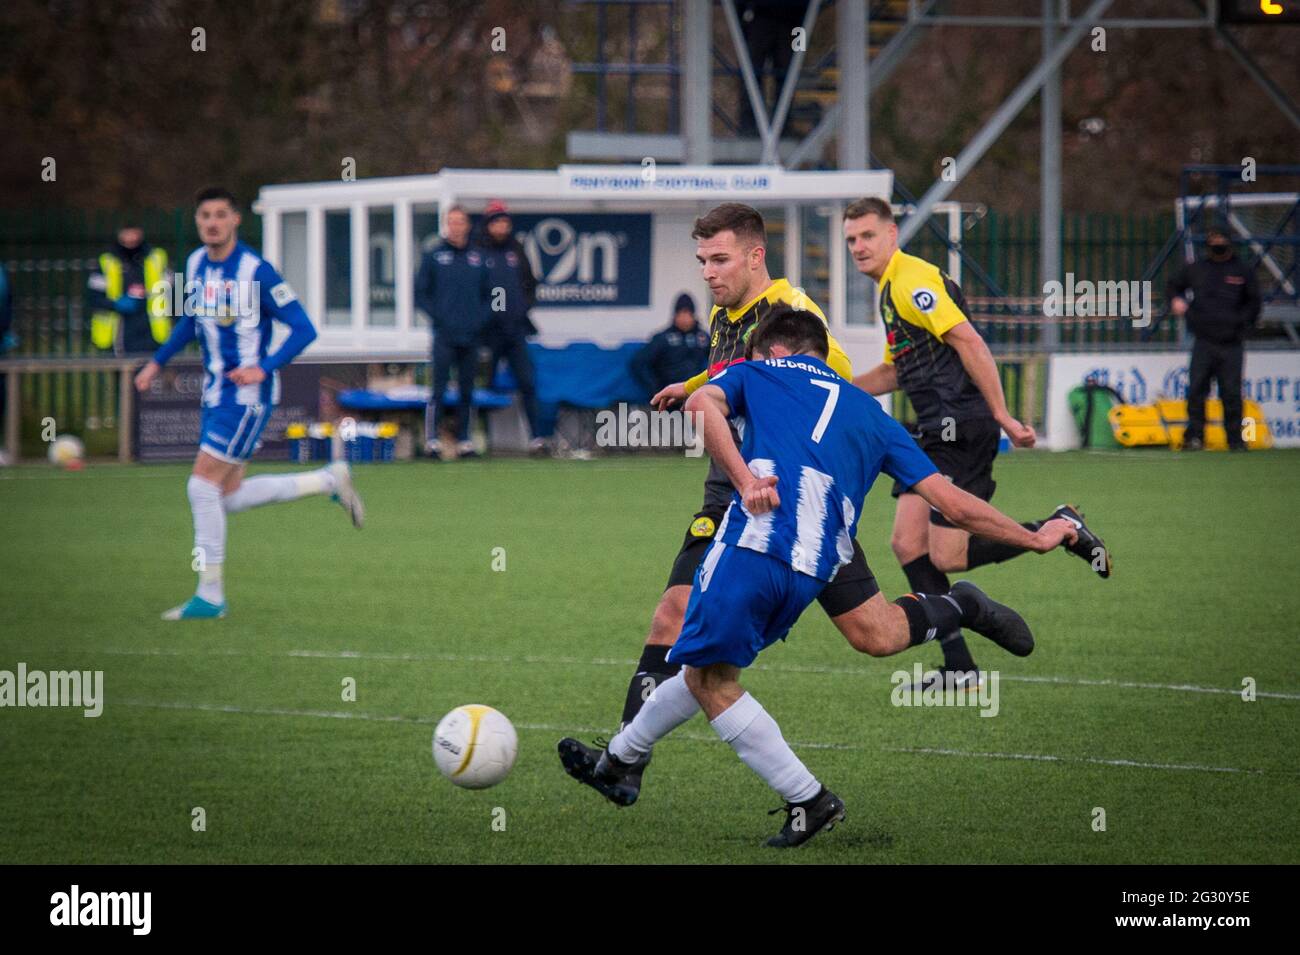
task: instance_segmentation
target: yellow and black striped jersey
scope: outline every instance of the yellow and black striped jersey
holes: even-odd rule
[[[709,368],[685,382],[687,394],[692,393],[710,378],[730,365],[744,360],[748,333],[771,311],[775,305],[783,303],[812,312],[825,322],[825,315],[818,306],[799,289],[792,287],[787,279],[776,279],[763,293],[735,310],[716,305],[710,315],[710,341]],[[852,377],[851,362],[835,339],[828,332],[829,346],[828,366],[849,381]]]
[[[945,418],[961,421],[992,417],[987,403],[967,373],[956,350],[942,340],[945,333],[968,319],[965,301],[959,286],[943,271],[920,258],[896,250],[880,279],[880,311],[886,332],[884,363],[896,366],[898,384],[912,403],[921,429],[939,428]]]

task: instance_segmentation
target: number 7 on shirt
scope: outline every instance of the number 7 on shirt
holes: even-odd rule
[[[828,394],[825,405],[814,428],[811,436],[814,443],[820,443],[838,401],[840,385],[838,383],[815,379],[809,379],[810,384],[827,390]]]

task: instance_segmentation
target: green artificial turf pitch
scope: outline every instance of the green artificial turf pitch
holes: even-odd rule
[[[231,517],[226,578],[231,614],[226,620],[167,624],[157,616],[192,592],[186,467],[93,465],[80,474],[25,467],[0,472],[0,668],[103,670],[105,709],[97,720],[70,709],[0,709],[1,862],[998,862],[1247,863],[1300,861],[1300,661],[1295,653],[1300,592],[1298,452],[1183,455],[1134,451],[1104,454],[1013,453],[999,461],[997,504],[1022,521],[1043,516],[1062,500],[1077,502],[1111,547],[1117,571],[1105,582],[1068,554],[1032,555],[970,573],[989,593],[1022,609],[1039,639],[1033,656],[1017,660],[970,634],[976,660],[1001,674],[998,716],[981,717],[977,708],[895,708],[891,673],[939,658],[929,646],[884,660],[855,654],[815,605],[785,642],[767,650],[743,681],[776,718],[799,755],[847,803],[847,822],[793,854],[761,848],[780,820],[763,814],[781,802],[697,716],[659,746],[638,805],[618,810],[563,774],[554,750],[560,736],[609,734],[676,548],[700,497],[705,461],[673,457],[380,465],[356,469],[370,518],[360,534],[323,498],[261,508]],[[476,702],[500,708],[519,728],[520,756],[508,780],[487,791],[462,791],[438,776],[429,753],[433,724],[454,705]],[[906,588],[887,544],[893,505],[883,479],[869,499],[858,535],[888,597]],[[1240,698],[1244,679],[1257,682],[1256,701]],[[341,699],[347,677],[356,679],[356,702]],[[193,831],[194,808],[204,809],[207,831]]]

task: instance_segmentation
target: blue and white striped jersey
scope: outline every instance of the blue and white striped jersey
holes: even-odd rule
[[[938,470],[902,426],[887,414],[873,397],[842,379],[824,362],[808,354],[733,364],[708,382],[722,390],[742,438],[741,454],[756,477],[776,475],[780,505],[770,513],[754,516],[745,509],[737,491],[716,535],[719,541],[770,555],[788,564],[796,571],[828,582],[853,556],[852,544],[865,497],[881,471],[910,487]]]
[[[205,245],[191,252],[186,261],[184,310],[167,342],[157,350],[153,359],[162,365],[196,337],[200,343],[205,373],[202,405],[208,408],[279,404],[279,369],[294,359],[316,336],[316,330],[292,290],[273,267],[243,242],[237,242],[229,257],[216,263],[208,257]],[[226,376],[233,369],[259,365],[268,375],[259,384],[237,385]],[[289,325],[291,333],[274,353],[269,353],[274,319]]]

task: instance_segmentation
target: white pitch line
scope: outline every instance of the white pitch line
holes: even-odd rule
[[[552,655],[541,656],[529,655],[520,657],[465,654],[387,653],[360,651],[293,650],[277,652],[265,652],[240,649],[201,649],[178,647],[174,648],[103,648],[50,651],[66,653],[97,653],[132,656],[191,656],[197,654],[229,656],[281,656],[291,658],[356,660],[382,662],[430,662],[457,663],[585,665],[596,666],[635,666],[638,661],[628,658],[586,658]],[[1190,684],[1171,684],[1055,676],[1030,676],[1001,674],[1003,681],[1087,687],[1101,687],[1240,696],[1241,689],[1201,686]],[[858,668],[812,665],[773,665],[755,664],[749,670],[780,673],[811,673],[831,675],[872,676],[872,672]],[[1256,691],[1256,698],[1300,701],[1300,693],[1273,691]]]
[[[1106,759],[1094,757],[1075,757],[1044,754],[1031,754],[975,752],[936,748],[885,747],[887,751],[910,754],[956,756],[960,757],[1068,763],[1084,763],[1098,765],[1166,770],[1248,774],[1253,775],[1275,774],[1280,775],[1300,775],[1285,772],[1189,764],[1168,764],[1119,759]]]
[[[141,700],[122,700],[119,704],[131,707],[223,713],[241,715],[303,717],[428,725],[436,725],[440,718],[367,713],[351,711],[307,710],[279,708],[249,708],[232,705],[178,702],[161,702]],[[604,732],[593,728],[521,723],[514,723],[517,729],[594,734]]]
[[[1121,681],[1112,679],[1095,679],[1075,678],[1002,675],[1002,680],[1036,683],[1058,683],[1083,686],[1111,686],[1123,688],[1152,689],[1240,696],[1242,690],[1200,686],[1188,684],[1167,684]],[[1255,696],[1291,700],[1300,700],[1300,694],[1290,693],[1257,691]]]
[[[1186,764],[1166,764],[1123,759],[1061,756],[1048,754],[1024,754],[963,751],[949,749],[882,746],[878,749],[888,752],[918,755],[939,755],[975,758],[1061,763],[1081,763],[1121,768],[1135,768],[1176,771],[1191,771],[1256,775],[1300,775],[1281,771]],[[271,716],[321,718],[421,725],[434,725],[439,721],[435,718],[379,714],[352,711],[300,710],[284,708],[249,708],[223,704],[122,700],[119,705],[141,708],[220,713],[250,716]],[[515,728],[528,731],[576,733],[583,735],[594,735],[605,731],[594,728],[518,722]],[[877,748],[858,744],[805,741],[790,741],[791,748],[868,752]],[[722,741],[714,734],[676,733],[671,739],[717,744]]]

